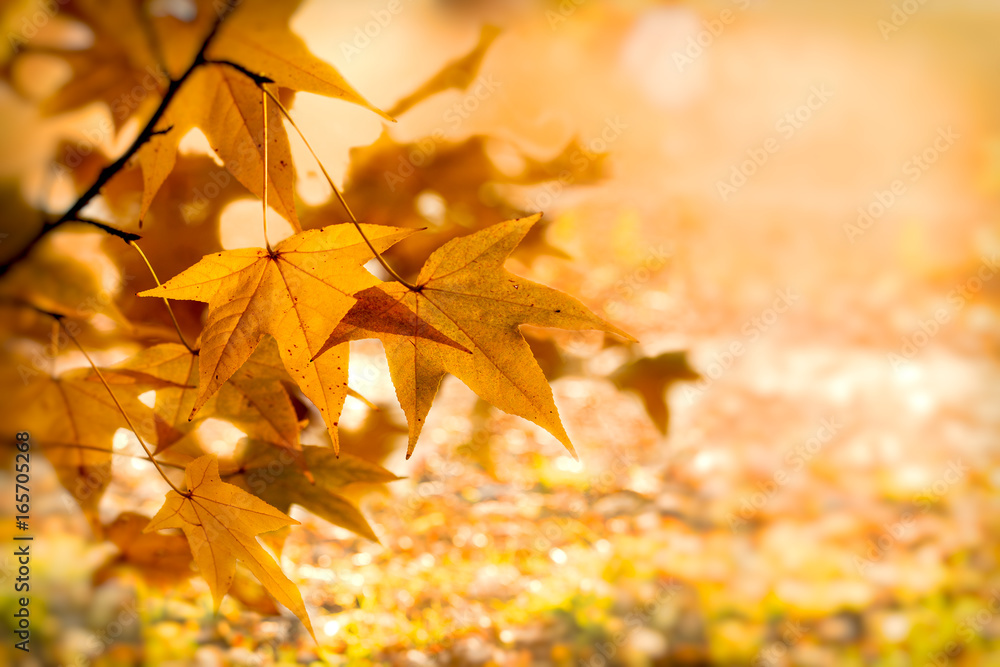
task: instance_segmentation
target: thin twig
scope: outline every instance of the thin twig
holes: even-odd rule
[[[155,459],[136,428],[115,395],[110,385],[90,356],[72,333],[65,325],[61,316],[57,316],[56,318],[63,330],[85,357],[108,392],[116,406],[152,463],[161,476],[174,491],[186,497],[191,494],[182,492],[168,477]]]
[[[127,243],[131,243],[142,238],[139,234],[123,231],[96,220],[80,217],[76,217],[66,222],[78,222],[88,224],[96,227],[107,233],[120,238]]]
[[[220,59],[206,60],[206,64],[213,64],[224,65],[235,69],[255,82],[259,86],[268,83],[274,83],[274,80],[267,76],[255,73],[241,65],[231,61]]]
[[[47,448],[52,449],[66,448],[69,449],[78,449],[88,451],[92,451],[112,454],[116,456],[156,462],[148,456],[144,455],[132,454],[117,451],[112,448],[104,448],[90,445],[72,444],[54,445],[50,444]],[[179,464],[162,461],[159,461],[159,465],[181,470],[186,470],[185,466]]]
[[[167,298],[161,297],[164,303],[179,337],[181,342],[188,351],[195,355],[199,354],[187,343],[177,319]],[[162,286],[155,271],[152,266],[147,257],[137,243],[133,240],[128,243],[136,250],[146,265],[158,287]]]

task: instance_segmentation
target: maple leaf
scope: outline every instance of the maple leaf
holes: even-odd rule
[[[172,168],[180,141],[190,128],[200,127],[227,169],[253,194],[263,198],[263,104],[260,87],[247,73],[273,81],[280,88],[332,97],[363,106],[391,121],[390,117],[362,97],[336,69],[310,52],[302,40],[290,30],[289,23],[300,2],[270,2],[266,0],[242,0],[221,25],[205,54],[206,63],[194,71],[156,128],[159,132],[138,151],[137,158],[142,168],[144,186],[141,218]],[[294,190],[295,179],[290,147],[279,107],[268,99],[268,201],[297,231],[301,230],[295,207]],[[182,58],[169,58],[173,62],[190,62],[197,49],[191,35],[203,34],[217,15],[219,4],[217,0],[203,0],[197,4],[196,29],[183,31],[185,38],[175,49],[185,54]],[[177,20],[166,25],[176,27]]]
[[[158,125],[163,134],[154,135],[136,154],[142,170],[144,184],[140,218],[144,216],[156,194],[173,169],[180,141],[191,128],[200,128],[225,167],[242,185],[259,198],[263,197],[264,152],[263,107],[262,90],[247,75],[227,65],[209,64],[199,68],[193,72]],[[275,102],[267,98],[268,204],[288,221],[297,232],[301,229],[295,207],[294,190],[295,175],[292,163],[290,145],[279,108]]]
[[[343,77],[335,68],[310,52],[303,41],[289,29],[289,23],[301,1],[275,2],[268,0],[242,0],[234,12],[221,27],[217,38],[209,48],[207,55],[210,59],[233,61],[257,74],[268,77],[279,86],[301,92],[313,93],[346,101],[365,107],[390,121],[394,120],[363,98]]]
[[[190,462],[185,473],[186,495],[173,491],[167,493],[165,503],[144,529],[146,533],[171,528],[179,528],[184,532],[194,558],[211,591],[217,610],[223,596],[229,591],[235,575],[237,558],[245,565],[277,601],[295,614],[316,639],[300,591],[282,572],[277,562],[265,551],[255,537],[259,534],[277,530],[299,523],[282,512],[236,486],[222,481],[219,475],[217,456],[207,455]]]
[[[130,569],[136,571],[147,581],[164,587],[189,578],[194,574],[190,567],[191,552],[186,539],[179,535],[143,533],[151,518],[134,512],[124,512],[105,528],[104,535],[119,549],[119,553],[109,558],[94,574],[93,580],[96,586],[110,578],[118,569]]]
[[[633,390],[639,394],[644,404],[647,413],[661,434],[667,435],[670,415],[665,398],[667,388],[677,382],[698,380],[701,376],[688,364],[686,351],[672,351],[650,358],[641,358],[623,365],[609,377],[619,389]]]
[[[345,488],[353,484],[383,484],[400,478],[379,465],[348,454],[337,455],[331,448],[307,445],[302,448],[308,470],[315,476],[315,483],[310,482],[283,452],[265,443],[248,439],[241,442],[234,457],[234,464],[239,472],[226,478],[278,509],[287,512],[292,504],[297,504],[330,522],[377,542],[377,537],[368,522],[354,504],[342,495]]]
[[[415,292],[398,283],[383,283],[377,288],[414,312],[417,316],[471,352],[425,339],[369,330],[348,323],[355,320],[352,315],[337,327],[317,356],[321,360],[325,351],[354,338],[380,337],[384,345],[396,393],[409,423],[408,457],[413,450],[441,379],[448,372],[463,380],[478,395],[504,411],[521,416],[545,429],[576,454],[561,422],[550,389],[518,327],[523,324],[577,330],[603,330],[633,341],[631,336],[592,314],[581,303],[565,294],[511,274],[503,268],[504,261],[541,215],[505,222],[445,244],[430,257],[417,278]],[[360,300],[357,309],[363,311],[367,304]]]
[[[438,93],[454,88],[464,90],[474,81],[487,51],[502,31],[495,26],[487,25],[481,29],[479,40],[473,50],[461,57],[449,62],[434,76],[412,93],[399,101],[387,112],[391,116],[399,116],[426,99]]]
[[[357,299],[350,295],[380,282],[362,267],[373,255],[355,226],[342,224],[296,234],[275,246],[272,253],[260,248],[232,250],[208,256],[159,287],[139,295],[203,301],[209,304],[199,361],[198,393],[192,408],[192,415],[247,361],[266,334],[276,338],[282,362],[293,380],[318,408],[328,426],[336,449],[336,428],[347,389],[348,346],[334,350],[314,362],[310,361]],[[411,232],[383,226],[364,226],[366,236],[380,252]]]
[[[171,384],[157,391],[154,411],[184,434],[190,433],[197,424],[210,417],[224,419],[234,424],[251,437],[294,451],[301,449],[299,438],[300,425],[290,398],[282,383],[288,378],[279,356],[274,340],[269,338],[263,341],[249,358],[206,403],[194,418],[190,418],[198,393],[198,355],[179,344],[167,343],[146,348],[118,366],[120,370],[140,372],[140,378],[156,378]],[[155,453],[159,453],[176,443],[161,441]]]
[[[591,184],[603,177],[603,156],[584,152],[577,141],[570,141],[559,154],[546,162],[523,155],[525,166],[521,174],[509,175],[497,168],[487,151],[488,137],[479,134],[459,142],[449,142],[432,137],[409,143],[397,143],[386,130],[373,145],[352,149],[350,167],[345,180],[344,197],[357,203],[357,214],[368,223],[426,230],[412,236],[387,251],[386,260],[404,277],[415,276],[432,252],[448,241],[508,220],[525,216],[529,212],[503,198],[503,188],[567,179],[577,186]],[[546,240],[548,221],[543,220],[533,226],[514,253],[516,258],[527,263],[542,255],[569,259],[568,255]],[[308,228],[340,212],[339,202],[333,201],[315,209],[302,211],[303,225]],[[428,197],[444,205],[436,213],[425,210]],[[580,159],[588,155],[594,159]]]
[[[118,553],[111,556],[96,570],[92,578],[93,585],[98,586],[123,572],[132,572],[140,576],[144,581],[167,591],[194,576],[196,572],[192,568],[192,554],[187,539],[182,535],[143,532],[151,519],[144,515],[132,512],[124,512],[105,528],[104,536],[118,548]],[[277,606],[260,583],[253,579],[246,568],[238,564],[236,574],[228,594],[239,601],[245,608],[267,616],[281,615]]]
[[[152,92],[161,93],[167,86],[143,27],[143,5],[132,0],[72,0],[59,6],[60,14],[83,22],[94,33],[90,45],[84,49],[54,46],[44,48],[39,52],[58,57],[68,65],[72,73],[63,86],[41,104],[42,113],[55,114],[80,108],[96,100],[104,102],[112,112],[111,117],[116,128],[120,128],[130,116],[154,103]],[[25,50],[29,53],[33,50],[30,43]],[[132,91],[144,91],[138,96]]]
[[[19,420],[32,424],[32,438],[43,447],[62,484],[78,502],[89,519],[96,520],[97,505],[111,478],[113,436],[118,429],[131,429],[106,388],[89,367],[69,371],[57,377],[43,376],[17,396]],[[165,386],[153,378],[145,379],[141,385],[135,378],[108,372],[105,377],[122,407],[132,420],[143,440],[152,443],[176,440],[181,434],[137,399],[151,386]]]

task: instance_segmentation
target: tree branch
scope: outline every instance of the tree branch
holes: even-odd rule
[[[118,229],[101,222],[87,218],[77,217],[70,221],[79,222],[92,225],[108,233],[121,239],[127,243],[142,239],[140,235]]]
[[[255,82],[259,86],[269,83],[274,83],[274,80],[264,75],[255,73],[240,64],[225,60],[207,60],[205,64],[215,64],[228,66],[240,72]]]
[[[37,243],[48,233],[67,222],[81,220],[79,214],[100,192],[103,187],[117,174],[121,171],[138,150],[154,136],[163,132],[155,129],[156,125],[164,115],[177,93],[194,71],[208,62],[205,54],[214,39],[222,23],[238,4],[237,0],[228,0],[221,10],[188,69],[177,80],[172,80],[159,105],[145,126],[127,150],[116,161],[102,169],[96,180],[59,219],[43,224],[36,236],[32,239],[13,257],[0,267],[0,276],[4,275],[12,266],[26,257]],[[81,221],[90,223],[128,242],[141,237],[122,231],[101,223],[85,219]]]

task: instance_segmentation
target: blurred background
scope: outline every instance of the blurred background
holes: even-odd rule
[[[526,329],[581,459],[577,462],[547,432],[480,402],[458,379],[446,379],[413,458],[406,462],[404,428],[379,342],[353,343],[350,385],[382,409],[349,400],[342,423],[346,451],[366,454],[406,479],[354,493],[379,538],[375,544],[299,510],[280,563],[303,591],[321,646],[257,592],[225,600],[218,618],[199,577],[162,589],[130,575],[98,576],[117,550],[95,540],[82,514],[41,461],[34,468],[36,648],[25,665],[631,665],[1000,665],[1000,369],[997,364],[1000,278],[1000,89],[998,85],[1000,5],[983,0],[805,3],[788,0],[679,1],[533,0],[305,0],[291,27],[374,104],[398,117],[392,126],[362,108],[304,93],[295,97],[293,115],[362,220],[428,228],[428,240],[402,243],[389,259],[412,273],[442,241],[527,212],[544,211],[544,225],[507,264],[513,272],[566,291],[642,342],[631,347],[595,334]],[[51,167],[111,114],[100,102],[54,116],[39,113],[44,77],[14,71],[0,88],[0,180],[57,213],[77,198],[74,177]],[[99,509],[110,520],[123,509],[155,513],[167,488],[144,462],[116,457],[116,478]],[[292,137],[304,226],[320,226],[341,215],[304,143]],[[261,245],[257,200],[244,191],[228,198],[219,223],[223,248]],[[408,94],[480,45],[482,60],[467,82],[404,108]],[[207,141],[195,131],[181,145],[187,161],[205,160],[207,177]],[[139,131],[128,124],[99,148],[115,158]],[[7,626],[15,603],[9,578],[2,592]],[[9,640],[0,649],[1,660],[22,660]],[[196,327],[201,311],[190,311],[184,325]]]

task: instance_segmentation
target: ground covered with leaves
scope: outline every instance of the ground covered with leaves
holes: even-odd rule
[[[185,69],[217,12],[185,20],[172,5],[145,23],[129,1],[112,20],[97,3],[73,0],[60,16],[88,25],[94,39],[84,48],[55,48],[75,34],[42,8],[53,42],[11,43],[2,55],[4,112],[24,122],[1,130],[0,197],[7,211],[3,253],[37,232],[43,218],[73,215],[0,276],[5,431],[29,428],[43,446],[31,455],[32,654],[23,656],[4,640],[0,661],[39,665],[589,665],[1000,665],[1000,497],[997,233],[1000,151],[1000,99],[990,91],[995,40],[962,12],[884,32],[880,6],[809,15],[785,3],[752,12],[737,2],[725,18],[712,3],[603,3],[409,8],[386,24],[372,3],[245,3],[192,72]],[[4,629],[14,631],[14,504],[1,504]],[[110,179],[103,178],[139,126],[180,78],[191,84]],[[103,179],[94,219],[71,225],[77,203]],[[912,67],[923,57],[941,64],[915,80]],[[17,12],[0,14],[13,34],[25,34]],[[151,31],[174,39],[165,45],[131,38]],[[69,77],[44,69],[44,58],[62,60]],[[124,425],[107,389],[136,420]],[[353,31],[375,20],[379,39]],[[260,196],[272,206],[263,226]]]

